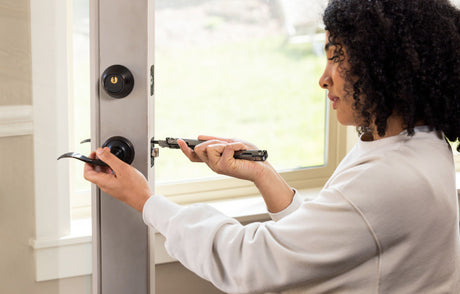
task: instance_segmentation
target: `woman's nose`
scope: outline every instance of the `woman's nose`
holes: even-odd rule
[[[319,86],[324,89],[328,89],[332,84],[332,80],[328,74],[327,76],[325,72],[321,77],[319,81]]]

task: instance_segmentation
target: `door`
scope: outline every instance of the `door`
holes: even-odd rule
[[[90,2],[91,114],[91,127],[92,149],[99,147],[110,138],[120,136],[131,142],[134,149],[132,165],[145,175],[153,187],[153,170],[150,163],[149,140],[153,135],[153,80],[154,0],[125,1],[121,0],[98,0]],[[142,214],[93,187],[92,195],[93,243],[93,294],[153,293],[154,269],[149,267],[154,252],[149,250],[149,241],[153,243],[153,234],[149,234],[148,227],[143,223]]]
[[[82,175],[83,164],[74,160],[56,160],[61,154],[73,151],[88,155],[90,147],[78,143],[91,136],[91,149],[101,146],[109,137],[122,136],[131,142],[135,151],[132,164],[149,179],[153,179],[153,171],[150,167],[149,140],[153,135],[153,91],[150,74],[153,63],[153,7],[154,1],[144,0],[129,1],[113,0],[68,0],[24,1],[8,1],[4,14],[10,22],[3,27],[20,28],[20,32],[12,28],[1,55],[13,61],[7,65],[21,69],[21,74],[15,74],[7,87],[12,93],[21,90],[19,96],[27,95],[26,102],[14,101],[10,103],[30,103],[7,109],[19,110],[19,114],[13,116],[12,122],[20,121],[25,115],[32,129],[15,135],[34,134],[21,142],[21,146],[29,145],[33,156],[24,162],[26,171],[33,170],[32,178],[22,184],[29,190],[12,199],[26,199],[30,209],[14,214],[27,216],[27,223],[13,223],[10,232],[18,231],[22,238],[20,243],[7,247],[9,257],[2,263],[22,265],[16,270],[10,271],[20,278],[11,281],[1,280],[1,293],[8,293],[150,293],[154,269],[150,270],[149,233],[139,213],[112,199],[84,181]],[[104,89],[102,75],[110,65],[122,65],[131,71],[133,88],[122,95],[110,95]],[[118,75],[112,74],[108,80],[116,88]],[[20,179],[24,177],[22,170],[18,171],[14,178]],[[83,115],[81,109],[90,109],[91,115]],[[24,250],[29,242],[34,250]],[[20,209],[22,205],[6,205]],[[20,255],[22,260],[15,260]],[[91,208],[93,217],[91,225]]]

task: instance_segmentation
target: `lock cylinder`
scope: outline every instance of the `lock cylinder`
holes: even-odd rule
[[[102,75],[102,85],[107,94],[112,97],[118,99],[123,98],[130,94],[133,89],[134,85],[134,77],[129,69],[121,65],[112,65],[105,70]]]

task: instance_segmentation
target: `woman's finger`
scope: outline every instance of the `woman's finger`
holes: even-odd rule
[[[181,150],[187,158],[189,158],[190,161],[195,162],[202,162],[202,161],[194,151],[190,148],[187,145],[182,139],[178,139],[177,142],[180,147]]]
[[[258,149],[257,146],[249,142],[242,140],[238,139],[234,139],[218,137],[203,135],[201,135],[197,137],[199,138],[197,139],[202,140],[208,141],[209,140],[214,140],[221,141],[229,143],[239,142],[245,144],[246,146],[245,150],[246,149]]]
[[[215,144],[224,144],[227,142],[217,140],[215,139],[210,139],[212,140],[208,140],[194,147],[194,151],[201,161],[207,163],[209,162],[208,147]]]
[[[213,162],[215,162],[221,157],[226,145],[228,144],[219,143],[215,143],[207,146],[206,150],[208,155],[208,158]]]
[[[217,137],[205,135],[199,135],[198,138],[198,140],[208,141],[213,140],[228,142],[228,143],[236,141],[233,139],[224,138],[220,137]]]
[[[107,170],[101,170],[100,171],[99,166],[94,166],[88,163],[85,163],[84,172],[84,178],[89,181],[101,187],[107,185],[105,184],[110,183],[114,180],[115,176],[112,172],[107,172]]]
[[[229,144],[229,145],[233,151],[236,151],[247,150],[247,144],[240,142],[233,142]]]
[[[211,169],[215,172],[220,174],[224,174],[225,172],[225,164],[222,163],[222,154],[224,151],[226,144],[224,143],[214,143],[216,144],[211,144],[207,146],[206,151],[208,157],[208,161],[206,162]]]
[[[98,148],[96,152],[97,157],[107,164],[113,171],[116,175],[122,172],[129,165],[117,157],[112,153],[111,153],[109,148],[107,147],[103,147],[105,148]]]

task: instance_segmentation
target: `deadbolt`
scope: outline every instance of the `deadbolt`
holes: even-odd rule
[[[112,65],[105,70],[102,75],[102,85],[105,90],[107,94],[114,98],[123,98],[130,94],[134,86],[134,77],[129,69],[121,65]]]

